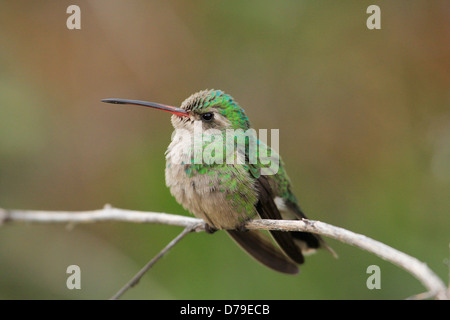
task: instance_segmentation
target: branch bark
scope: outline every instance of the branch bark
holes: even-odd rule
[[[250,221],[244,226],[250,230],[305,231],[322,235],[365,250],[375,255],[398,266],[411,274],[420,281],[428,291],[420,296],[433,297],[437,299],[450,299],[450,295],[443,281],[424,263],[415,258],[371,238],[323,222],[305,219],[301,220],[275,220],[263,219]],[[42,223],[46,224],[53,223],[75,224],[80,223],[92,223],[106,221],[117,221],[139,223],[152,223],[178,226],[193,229],[193,231],[200,232],[205,230],[205,223],[200,219],[190,217],[170,214],[119,209],[106,205],[103,209],[79,212],[61,211],[8,210],[0,209],[0,225],[15,222]]]

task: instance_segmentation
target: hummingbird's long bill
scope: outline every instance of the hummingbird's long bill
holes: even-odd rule
[[[183,116],[187,117],[190,115],[183,109],[166,105],[156,103],[137,100],[120,99],[116,99],[115,98],[111,99],[102,99],[101,101],[106,103],[136,105],[148,107],[165,111],[169,112],[178,116],[183,117]]]

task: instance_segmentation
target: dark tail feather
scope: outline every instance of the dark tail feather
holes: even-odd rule
[[[256,204],[255,207],[259,215],[263,219],[277,219],[281,221],[282,217],[274,201],[270,185],[266,177],[264,176],[260,176],[257,181],[257,186],[259,193],[259,200]],[[273,237],[282,250],[294,261],[299,264],[304,263],[304,258],[302,253],[299,247],[295,244],[292,236],[289,232],[275,231],[271,230],[270,232]]]
[[[269,238],[259,231],[254,230],[250,231],[241,231],[227,230],[228,234],[249,254],[259,262],[272,269],[287,274],[295,274],[299,272],[297,265],[285,255],[276,247],[272,243]]]
[[[331,253],[335,258],[339,258],[337,254],[326,242],[320,235],[306,232],[291,232],[293,238],[301,241],[305,243],[308,248],[315,249],[321,248],[325,249]],[[286,204],[291,211],[295,213],[298,219],[307,218],[300,208],[297,204],[293,202],[287,201]]]
[[[293,238],[291,234],[287,232],[270,230],[269,232],[273,237],[276,242],[285,253],[294,261],[299,264],[303,264],[304,263],[304,259],[303,255],[301,251],[296,245],[293,240]]]

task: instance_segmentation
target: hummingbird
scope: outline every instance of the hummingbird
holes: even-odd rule
[[[204,90],[193,94],[182,102],[180,108],[158,103],[124,99],[102,99],[106,103],[138,105],[172,113],[171,122],[175,130],[166,153],[165,181],[168,188],[179,204],[197,217],[204,220],[206,232],[210,233],[224,229],[238,245],[258,262],[276,271],[287,274],[297,274],[299,270],[298,265],[304,263],[304,255],[323,247],[335,256],[334,252],[319,235],[299,231],[293,232],[269,231],[270,236],[262,231],[245,229],[245,222],[254,219],[288,219],[292,220],[306,218],[292,190],[290,181],[281,158],[276,172],[269,174],[260,174],[265,165],[260,161],[250,163],[250,147],[242,147],[232,151],[243,159],[240,163],[208,162],[194,161],[194,156],[186,146],[191,140],[183,139],[182,133],[194,134],[196,126],[205,130],[214,129],[216,133],[225,135],[228,130],[235,130],[241,133],[252,128],[243,108],[228,94],[220,90]],[[277,153],[259,139],[257,145],[266,148],[273,155]]]

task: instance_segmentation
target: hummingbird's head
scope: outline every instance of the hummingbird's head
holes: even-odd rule
[[[219,130],[234,129],[241,129],[246,130],[250,128],[250,123],[244,111],[234,100],[231,96],[219,90],[204,90],[193,94],[182,103],[180,108],[170,106],[156,103],[135,100],[113,99],[104,99],[103,102],[121,104],[127,104],[140,105],[169,112],[173,114],[172,119],[172,123],[175,129],[186,129],[192,132],[196,123],[201,122],[203,130],[214,128]]]
[[[204,90],[193,94],[181,103],[181,108],[188,113],[187,117],[172,115],[172,124],[177,129],[188,129],[196,123],[200,121],[204,130],[211,129],[217,129],[221,130],[232,129],[241,129],[246,130],[250,128],[250,123],[244,111],[231,96],[219,90]]]

